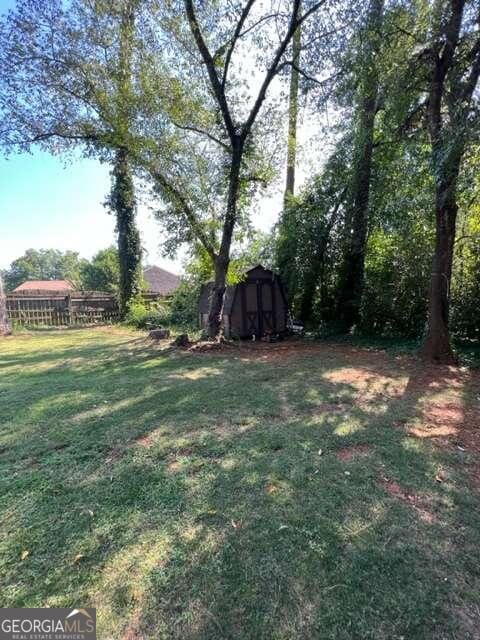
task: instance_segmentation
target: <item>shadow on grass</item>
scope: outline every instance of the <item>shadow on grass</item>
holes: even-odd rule
[[[474,594],[479,585],[479,572],[471,557],[478,553],[478,496],[468,491],[454,454],[435,449],[430,442],[410,439],[402,425],[420,416],[422,400],[432,391],[432,380],[405,363],[372,352],[352,362],[347,351],[291,355],[270,361],[253,355],[160,354],[138,345],[93,345],[73,349],[69,337],[45,371],[17,368],[1,390],[2,422],[2,531],[1,556],[4,606],[97,606],[102,638],[255,638],[473,638]],[[456,374],[446,367],[435,375],[435,393],[451,388]],[[422,509],[388,490],[387,478],[410,495],[420,496]],[[442,484],[435,480],[439,468],[450,470]],[[337,454],[348,448],[354,453],[346,461]],[[24,549],[30,551],[27,560],[19,560]]]

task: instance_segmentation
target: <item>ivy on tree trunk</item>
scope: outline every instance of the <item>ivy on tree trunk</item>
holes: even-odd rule
[[[122,318],[126,315],[130,303],[138,294],[140,290],[141,252],[140,238],[136,223],[136,203],[133,178],[127,149],[118,149],[112,174],[113,183],[109,203],[116,216],[116,229],[118,237],[118,246],[120,273],[119,300],[120,314]]]

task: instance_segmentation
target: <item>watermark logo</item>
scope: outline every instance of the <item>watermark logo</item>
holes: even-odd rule
[[[92,608],[75,609],[59,608],[1,608],[0,613],[0,640],[96,640],[96,610]]]

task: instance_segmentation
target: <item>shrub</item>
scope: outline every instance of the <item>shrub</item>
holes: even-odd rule
[[[159,326],[163,324],[168,324],[169,320],[169,312],[167,306],[163,303],[156,303],[154,306],[146,307],[142,302],[138,301],[131,304],[126,319],[126,323],[140,329],[144,329],[148,326]]]
[[[170,319],[171,323],[180,327],[190,328],[197,327],[198,323],[198,307],[201,285],[195,281],[183,280],[173,295],[170,302]]]

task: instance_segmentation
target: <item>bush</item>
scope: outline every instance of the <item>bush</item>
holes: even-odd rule
[[[196,328],[198,325],[198,306],[201,284],[187,280],[183,280],[172,296],[170,303],[170,319],[171,323],[180,327],[189,328]]]
[[[153,306],[147,307],[141,302],[134,302],[130,307],[126,319],[127,324],[131,325],[139,329],[144,329],[148,326],[159,326],[169,323],[169,313],[168,309],[164,303],[157,303]]]

